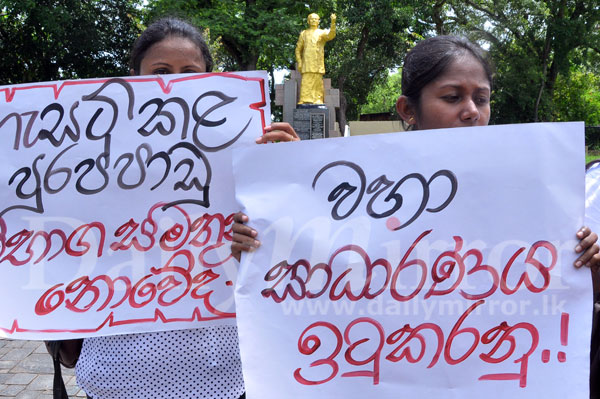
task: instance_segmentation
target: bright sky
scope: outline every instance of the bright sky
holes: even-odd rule
[[[274,75],[275,81],[276,84],[280,84],[283,83],[284,77],[285,75],[289,73],[289,70],[285,69],[279,69],[274,71]]]

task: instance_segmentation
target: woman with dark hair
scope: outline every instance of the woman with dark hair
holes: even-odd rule
[[[130,71],[131,75],[138,75],[193,72],[212,72],[213,66],[213,61],[206,43],[202,34],[193,26],[186,22],[176,18],[171,17],[167,17],[158,20],[150,25],[138,38],[134,43],[130,55]],[[190,57],[183,57],[184,59],[195,60],[198,64],[188,70],[155,69],[147,70],[142,69],[142,62],[145,58],[147,64],[149,61],[146,57],[148,51],[157,52],[161,50],[172,52],[183,49],[180,47],[186,47],[194,52]]]
[[[491,68],[479,49],[465,39],[448,36],[442,36],[429,39],[419,43],[410,51],[406,58],[402,78],[402,96],[398,99],[396,107],[399,114],[408,125],[416,129],[424,129],[488,124],[490,114],[489,100],[492,86],[492,77]],[[575,250],[580,256],[575,262],[575,267],[591,266],[594,280],[597,280],[598,267],[600,263],[600,256],[598,252],[597,235],[586,226],[576,233],[580,241]],[[600,398],[600,304],[598,300],[599,292],[593,292],[596,299],[594,306],[594,318],[591,347],[590,398]],[[593,285],[596,291],[597,282]]]
[[[402,74],[402,94],[397,101],[396,109],[403,121],[414,130],[487,125],[490,118],[490,101],[492,86],[492,69],[479,47],[464,38],[452,36],[439,36],[419,42],[406,56]],[[587,227],[583,227],[575,234],[580,240],[574,251],[581,254],[575,262],[575,267],[588,266],[598,266],[600,262],[599,248],[597,242],[598,236]]]
[[[399,114],[411,129],[425,129],[444,128],[475,125],[487,125],[490,117],[490,99],[492,87],[492,70],[487,60],[478,47],[464,38],[452,36],[438,36],[418,43],[406,56],[402,72],[402,94],[398,99],[396,107]],[[451,107],[461,114],[448,113]]]
[[[406,55],[402,72],[402,94],[397,101],[396,108],[398,113],[410,130],[417,130],[487,125],[490,118],[490,101],[492,86],[492,68],[479,47],[464,38],[453,36],[438,36],[421,41]],[[232,254],[239,259],[241,251],[252,251],[260,246],[260,242],[257,238],[258,234],[255,230],[244,224],[248,221],[248,217],[242,213],[235,214],[233,229]],[[580,241],[574,251],[580,255],[575,262],[576,268],[584,265],[595,266],[600,264],[599,246],[595,243],[599,237],[588,228],[584,226],[575,234]]]
[[[161,398],[195,398],[236,399],[244,396],[244,386],[241,368],[237,330],[237,326],[211,326],[194,329],[86,338],[76,368],[77,382],[90,398],[99,399]],[[135,42],[131,51],[130,74],[135,75],[212,72],[213,61],[203,36],[195,27],[179,19],[169,17],[160,19],[150,25]],[[256,142],[299,140],[289,124],[279,123],[264,128],[266,132]]]

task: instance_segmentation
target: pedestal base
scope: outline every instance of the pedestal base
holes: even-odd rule
[[[297,133],[301,140],[325,138],[329,138],[329,110],[326,105],[308,104],[300,104],[293,112],[293,121],[292,125]]]

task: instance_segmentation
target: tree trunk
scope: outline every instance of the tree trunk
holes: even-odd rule
[[[554,49],[553,61],[550,67],[546,81],[546,89],[549,97],[553,99],[554,90],[559,71],[559,62],[556,60],[562,60],[567,59],[568,55],[572,48],[565,48],[564,46],[560,46]],[[559,10],[557,19],[560,21],[566,20],[566,4],[564,0],[563,1]],[[571,19],[576,19],[580,17],[582,2],[578,2],[575,10],[571,16]],[[565,40],[564,35],[562,40]]]
[[[433,13],[432,17],[436,28],[436,31],[437,35],[443,35],[445,34],[444,29],[444,22],[442,16],[443,7],[446,2],[445,0],[444,0],[436,2],[433,6]]]
[[[539,108],[544,89],[546,85],[546,76],[548,68],[548,59],[551,51],[552,41],[551,27],[549,25],[547,28],[545,44],[542,56],[541,62],[543,66],[542,75],[542,80],[541,80],[537,98],[536,99],[533,118],[534,122],[538,122]]]
[[[566,7],[566,1],[562,0],[556,13],[548,24],[546,35],[546,41],[542,58],[543,66],[542,80],[536,101],[534,112],[534,122],[539,122],[539,107],[544,90],[547,89],[547,95],[552,98],[555,83],[558,73],[557,57],[566,57],[567,54],[553,54],[553,60],[548,70],[548,64],[554,41],[554,27],[559,21],[564,20]]]
[[[247,60],[247,62],[243,65],[241,66],[243,71],[252,71],[257,69],[257,65],[258,57],[253,55],[252,58],[253,59]]]

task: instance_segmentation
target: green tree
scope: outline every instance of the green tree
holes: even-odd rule
[[[401,92],[401,72],[396,72],[396,73],[388,75],[383,82],[374,86],[368,95],[365,103],[360,106],[360,114],[379,113],[386,113],[395,114],[395,104]]]
[[[149,3],[154,15],[168,13],[186,16],[198,25],[209,28],[211,39],[218,40],[222,49],[226,51],[231,61],[227,66],[238,70],[265,69],[272,73],[273,69],[282,68],[293,69],[295,65],[294,50],[300,31],[306,27],[306,17],[311,12],[317,12],[322,18],[321,24],[323,28],[330,24],[329,15],[337,12],[337,37],[326,46],[326,76],[332,79],[333,86],[341,90],[341,106],[338,118],[341,127],[345,125],[347,115],[352,118],[358,116],[358,108],[365,100],[373,84],[384,80],[388,70],[398,65],[406,48],[407,29],[412,20],[413,7],[405,5],[406,1],[379,0],[363,2],[351,0],[323,1],[269,0],[180,1],[172,0],[154,0]]]
[[[449,25],[458,20],[458,26],[473,37],[486,41],[497,66],[492,120],[497,123],[503,123],[545,120],[553,120],[554,110],[555,88],[559,74],[567,77],[574,62],[581,62],[581,57],[589,57],[598,52],[600,12],[600,7],[597,2],[586,0],[472,0],[463,1],[453,0],[446,3],[451,6],[453,18]]]
[[[337,118],[342,130],[348,119],[357,119],[359,108],[366,100],[371,88],[385,80],[389,70],[399,65],[410,42],[409,28],[413,22],[414,8],[406,1],[397,1],[377,0],[366,2],[359,2],[351,0],[337,0],[336,5],[338,20],[337,37],[328,48],[326,63],[327,74],[332,80],[332,85],[340,90],[340,107]]]
[[[0,52],[5,55],[0,58],[0,84],[11,84],[24,82],[120,75],[128,74],[127,61],[130,47],[138,32],[136,21],[137,9],[133,0],[0,0]]]
[[[565,76],[559,74],[554,91],[554,99],[553,120],[558,121],[585,121],[586,125],[593,126],[600,126],[600,77],[582,69],[573,67],[571,73]]]
[[[305,28],[306,18],[310,12],[319,12],[322,16],[324,11],[331,10],[332,1],[266,0],[150,0],[149,7],[148,21],[163,15],[175,15],[186,19],[200,27],[205,28],[218,69],[226,71],[249,70],[267,70],[270,76],[271,93],[274,93],[274,70],[279,69],[294,69],[295,63],[294,50],[300,31]]]
[[[283,0],[222,0],[218,1],[204,0],[150,0],[149,5],[149,18],[153,19],[161,15],[169,14],[186,18],[198,26],[208,28],[211,40],[218,41],[221,49],[228,55],[229,59],[224,65],[225,69],[244,70],[268,69],[272,67],[289,67],[293,59],[293,49],[302,22],[301,15],[305,15],[307,2]]]

